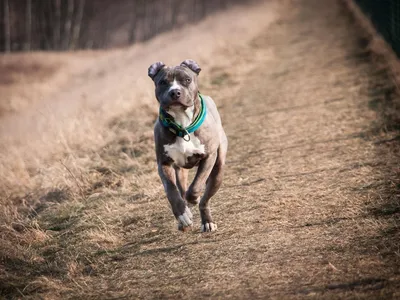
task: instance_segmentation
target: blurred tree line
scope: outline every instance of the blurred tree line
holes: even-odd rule
[[[0,0],[0,52],[40,50],[67,50],[95,48],[106,48],[122,46],[149,39],[161,32],[176,28],[188,23],[195,23],[210,14],[219,10],[225,9],[234,4],[247,4],[253,0]]]

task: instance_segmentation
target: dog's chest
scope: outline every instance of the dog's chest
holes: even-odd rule
[[[192,132],[190,135],[190,141],[186,141],[179,137],[177,137],[175,143],[166,145],[164,145],[164,150],[167,156],[171,158],[177,166],[182,167],[187,167],[185,166],[193,167],[197,163],[196,159],[191,158],[195,157],[199,158],[205,154],[205,147],[195,135]]]

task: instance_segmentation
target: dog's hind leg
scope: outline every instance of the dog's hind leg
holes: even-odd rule
[[[179,167],[175,167],[176,177],[177,181],[177,185],[182,197],[184,197],[185,193],[187,189],[188,171],[188,169],[181,168]]]
[[[214,231],[217,229],[217,225],[213,221],[210,210],[209,205],[209,201],[212,196],[218,191],[222,183],[224,170],[225,160],[227,149],[227,142],[220,145],[218,151],[218,155],[214,166],[208,179],[207,178],[206,188],[203,196],[200,201],[199,206],[202,224],[201,227],[202,232]]]

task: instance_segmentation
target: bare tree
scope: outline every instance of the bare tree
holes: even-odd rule
[[[134,7],[131,12],[130,28],[129,37],[129,41],[130,43],[134,43],[136,40],[137,21],[138,17],[138,6],[140,5],[140,1],[139,3],[134,4]]]
[[[37,2],[38,7],[37,8],[37,17],[39,28],[38,32],[40,33],[40,49],[44,49],[48,50],[53,48],[53,46],[51,40],[51,36],[49,33],[49,29],[51,25],[48,18],[49,17],[48,10],[48,3],[44,1],[39,1],[41,2]]]
[[[10,11],[9,2],[8,0],[4,0],[4,27],[5,45],[5,52],[10,52],[11,50],[11,40],[10,21]]]
[[[53,31],[53,49],[59,49],[60,47],[61,27],[61,0],[55,0],[54,3],[54,9],[55,17]]]
[[[64,28],[63,48],[64,49],[66,50],[69,49],[71,36],[72,21],[73,17],[74,7],[74,0],[68,0],[67,15]]]
[[[32,0],[26,0],[26,14],[25,19],[26,17],[25,24],[25,38],[24,49],[25,51],[29,51],[31,50],[32,34]]]
[[[79,47],[79,40],[81,27],[83,16],[84,8],[85,4],[85,0],[80,0],[79,2],[78,9],[75,20],[73,29],[72,40],[71,44],[70,49],[74,49],[78,47]]]

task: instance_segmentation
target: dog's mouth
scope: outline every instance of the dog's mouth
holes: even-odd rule
[[[176,109],[180,109],[185,110],[190,107],[194,105],[192,104],[186,104],[179,102],[172,102],[174,103],[169,103],[166,105],[161,105],[161,107],[165,110]]]

